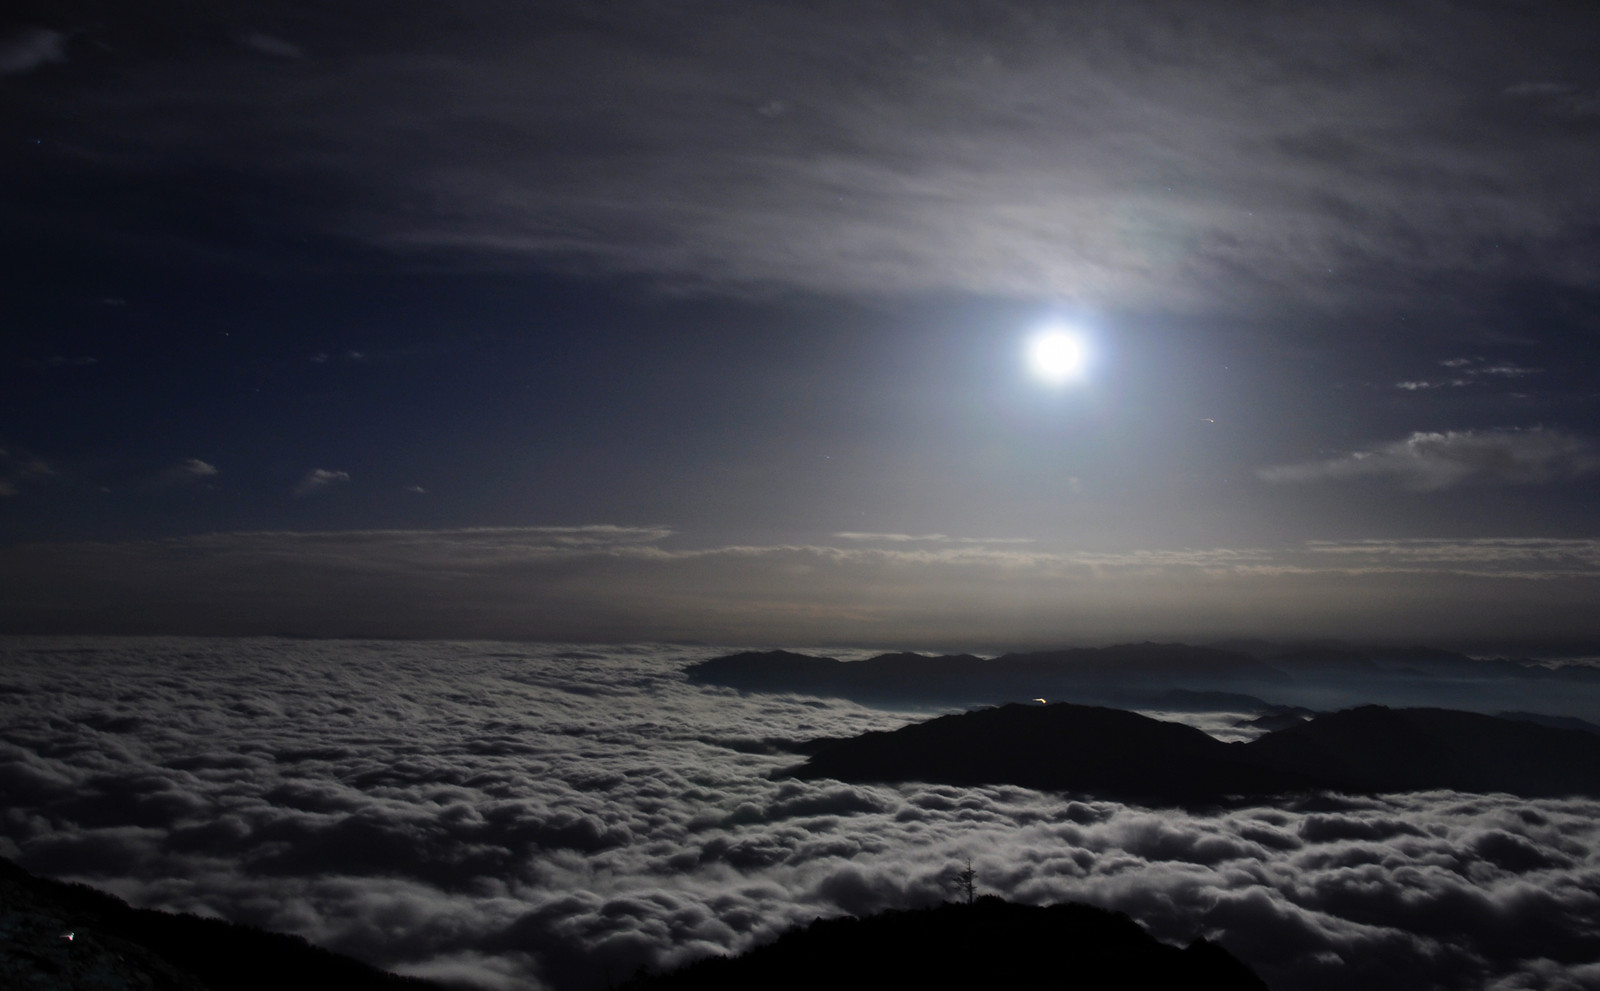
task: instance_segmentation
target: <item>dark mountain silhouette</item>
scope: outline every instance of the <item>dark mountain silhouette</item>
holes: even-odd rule
[[[1374,675],[1384,670],[1378,661],[1359,651],[1339,647],[1321,646],[1317,647],[1302,647],[1270,654],[1261,660],[1283,671],[1304,676],[1309,673],[1352,675]]]
[[[1292,727],[1315,717],[1318,713],[1313,710],[1296,706],[1272,706],[1253,717],[1236,721],[1234,726],[1251,728],[1263,731],[1274,731]]]
[[[1159,942],[1126,915],[1079,904],[1022,907],[988,895],[968,904],[948,904],[929,909],[888,912],[865,918],[818,920],[738,957],[708,958],[662,976],[636,978],[624,991],[819,991],[880,991],[893,988],[1026,991],[1032,989],[1220,991],[1266,991],[1263,981],[1219,945],[1198,938],[1183,949]]]
[[[1579,718],[1518,711],[1502,711],[1495,714],[1500,718],[1531,723],[1558,728],[1575,730],[1600,735],[1600,725]]]
[[[1321,780],[1247,762],[1237,746],[1223,743],[1197,729],[1116,709],[1062,703],[1044,706],[1009,705],[941,717],[892,731],[867,733],[824,749],[792,772],[797,777],[868,781],[918,780],[961,785],[1007,783],[1044,790],[1082,791],[1112,797],[1159,802],[1205,802],[1236,794],[1264,794],[1316,788]]]
[[[824,747],[788,774],[805,779],[828,778],[860,782],[923,781],[961,785],[1005,783],[1046,790],[1073,791],[1166,804],[1223,802],[1235,798],[1320,790],[1372,793],[1445,788],[1477,792],[1502,791],[1524,796],[1600,795],[1600,736],[1466,712],[1369,706],[1319,716],[1245,743],[1223,743],[1195,729],[1119,710],[1062,703],[1044,706],[1010,705],[939,717],[890,732],[869,733]]]
[[[333,988],[343,991],[443,991],[435,982],[398,976],[313,945],[300,938],[198,916],[132,908],[120,899],[89,887],[35,877],[8,860],[0,859],[0,987],[55,991],[109,991],[127,989],[158,991],[274,991]]]
[[[1323,779],[1335,787],[1366,793],[1442,789],[1478,792],[1507,792],[1526,797],[1572,795],[1600,796],[1600,738],[1587,733],[1474,713],[1430,708],[1392,709],[1380,706],[1367,706],[1323,715],[1243,745],[1254,762]]]
[[[1277,669],[1239,652],[1177,644],[1142,644],[1006,655],[988,660],[967,654],[932,656],[892,652],[854,663],[781,651],[739,653],[694,664],[686,670],[690,680],[751,691],[792,692],[839,696],[859,701],[970,705],[1033,698],[1181,709],[1211,709],[1222,705],[1261,708],[1267,704],[1249,693],[1287,684],[1290,678]]]
[[[1358,648],[1340,644],[1301,646],[1260,655],[1261,661],[1298,679],[1348,675],[1422,677],[1447,680],[1462,679],[1510,679],[1532,682],[1574,682],[1587,685],[1600,684],[1600,668],[1575,664],[1549,666],[1526,660],[1475,658],[1458,652],[1422,646],[1373,648]]]

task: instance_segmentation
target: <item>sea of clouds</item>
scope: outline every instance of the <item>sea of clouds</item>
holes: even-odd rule
[[[1166,940],[1213,936],[1253,966],[1274,989],[1600,988],[1600,802],[1438,792],[1369,798],[1323,796],[1286,805],[1201,812],[1154,809],[1009,787],[867,786],[768,778],[799,759],[782,748],[793,741],[894,727],[924,716],[811,697],[749,695],[687,683],[682,667],[724,650],[656,645],[605,648],[497,643],[112,638],[0,640],[0,852],[39,874],[82,880],[146,906],[211,914],[303,936],[400,972],[444,978],[479,988],[587,991],[618,983],[643,965],[660,968],[708,954],[741,950],[815,917],[930,904],[954,896],[950,876],[970,857],[982,890],[1032,904],[1074,899],[1128,912]]]

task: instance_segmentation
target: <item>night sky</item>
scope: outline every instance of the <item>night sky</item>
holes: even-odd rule
[[[1600,12],[1591,3],[982,3],[112,3],[54,0],[13,7],[0,23],[4,325],[0,354],[0,632],[354,635],[976,647],[1161,638],[1336,636],[1508,650],[1584,652],[1600,639],[1600,388]],[[1028,349],[1050,327],[1073,335],[1083,364],[1058,382],[1037,373]]]

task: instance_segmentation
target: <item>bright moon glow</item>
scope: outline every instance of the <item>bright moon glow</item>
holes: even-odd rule
[[[1029,348],[1029,360],[1034,374],[1044,380],[1055,383],[1061,383],[1080,377],[1083,371],[1085,359],[1084,346],[1081,338],[1073,334],[1059,330],[1051,330],[1042,333],[1033,339]]]

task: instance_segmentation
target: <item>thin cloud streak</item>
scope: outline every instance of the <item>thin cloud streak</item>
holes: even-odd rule
[[[958,543],[676,546],[685,538],[668,527],[590,526],[377,531],[220,533],[158,541],[22,545],[0,551],[0,630],[45,632],[79,625],[93,631],[453,637],[465,636],[604,641],[688,638],[718,642],[853,642],[891,644],[1093,642],[1155,636],[1341,635],[1355,624],[1374,637],[1493,636],[1507,619],[1537,607],[1543,634],[1553,638],[1600,635],[1591,600],[1600,577],[1600,544],[1593,540],[1323,541],[1282,548],[1157,549],[1115,553]]]
[[[1394,387],[1412,392],[1450,387],[1461,388],[1485,383],[1484,375],[1512,380],[1543,373],[1545,369],[1526,367],[1510,362],[1487,364],[1483,359],[1463,357],[1443,360],[1437,364],[1452,370],[1452,377],[1444,380],[1424,379],[1410,379],[1396,382]]]
[[[265,55],[280,59],[301,60],[306,57],[305,51],[299,46],[278,37],[259,32],[254,32],[240,39],[241,44]]]
[[[1275,483],[1310,483],[1370,477],[1391,480],[1410,491],[1433,492],[1469,483],[1536,484],[1588,475],[1600,469],[1600,456],[1588,440],[1559,430],[1535,428],[1525,430],[1503,429],[1481,431],[1415,432],[1403,440],[1321,461],[1265,467],[1256,472],[1262,480]]]
[[[912,543],[925,542],[930,543],[991,545],[1002,544],[1027,544],[1035,542],[1033,538],[1015,537],[984,538],[974,537],[954,537],[942,534],[915,534],[860,532],[845,531],[832,534],[837,539],[855,542]]]

